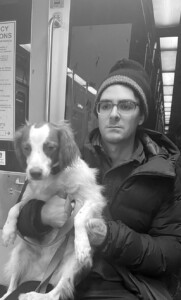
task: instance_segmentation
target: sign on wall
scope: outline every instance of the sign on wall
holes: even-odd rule
[[[16,21],[10,21],[8,22],[0,22],[0,140],[13,140],[14,135],[15,123],[15,71],[16,65],[15,67],[16,59]]]

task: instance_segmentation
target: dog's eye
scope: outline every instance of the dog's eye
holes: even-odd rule
[[[57,145],[53,144],[47,144],[49,143],[45,144],[44,143],[43,149],[45,153],[50,154],[54,152],[57,148]]]
[[[30,144],[24,144],[23,147],[23,151],[26,156],[30,154],[31,150],[31,148]]]
[[[46,147],[48,148],[47,149],[50,151],[53,151],[57,148],[54,146],[50,145]]]

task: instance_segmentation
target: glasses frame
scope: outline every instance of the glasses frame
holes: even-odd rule
[[[110,100],[105,100],[99,101],[96,105],[96,111],[98,115],[106,115],[104,116],[110,115],[115,105],[117,108],[117,112],[120,113],[129,114],[137,109],[136,108],[136,107],[140,107],[140,104],[132,100],[126,99],[122,99],[124,100],[120,100],[117,104],[115,104]],[[127,111],[121,110],[121,112],[118,108],[118,105],[122,102],[130,102],[134,104],[134,109],[129,111]],[[100,103],[110,103],[112,106],[112,110],[111,108],[110,112],[108,112],[100,113],[98,110],[98,106],[99,108]]]

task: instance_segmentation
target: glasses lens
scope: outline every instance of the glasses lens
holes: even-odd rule
[[[104,101],[102,101],[98,103],[97,108],[98,113],[103,114],[107,114],[111,112],[113,106],[112,102]]]
[[[118,110],[120,111],[129,112],[135,110],[135,109],[137,105],[138,104],[130,100],[123,100],[119,102],[118,105]]]
[[[112,101],[100,101],[97,105],[97,113],[99,114],[106,115],[110,114],[114,106],[118,106],[117,107],[118,112],[130,113],[136,109],[136,106],[140,106],[135,102],[134,102],[131,100],[122,100],[117,103],[119,104],[113,104]]]

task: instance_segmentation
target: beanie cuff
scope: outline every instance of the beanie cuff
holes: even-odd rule
[[[115,75],[110,77],[109,77],[103,82],[99,88],[96,98],[95,104],[97,104],[99,102],[102,92],[108,87],[114,84],[124,84],[130,87],[135,91],[137,92],[141,99],[143,105],[145,117],[147,118],[148,114],[148,110],[147,99],[145,94],[142,88],[138,85],[136,81],[135,81],[129,77],[122,75]],[[97,114],[95,109],[95,112],[96,116]]]

